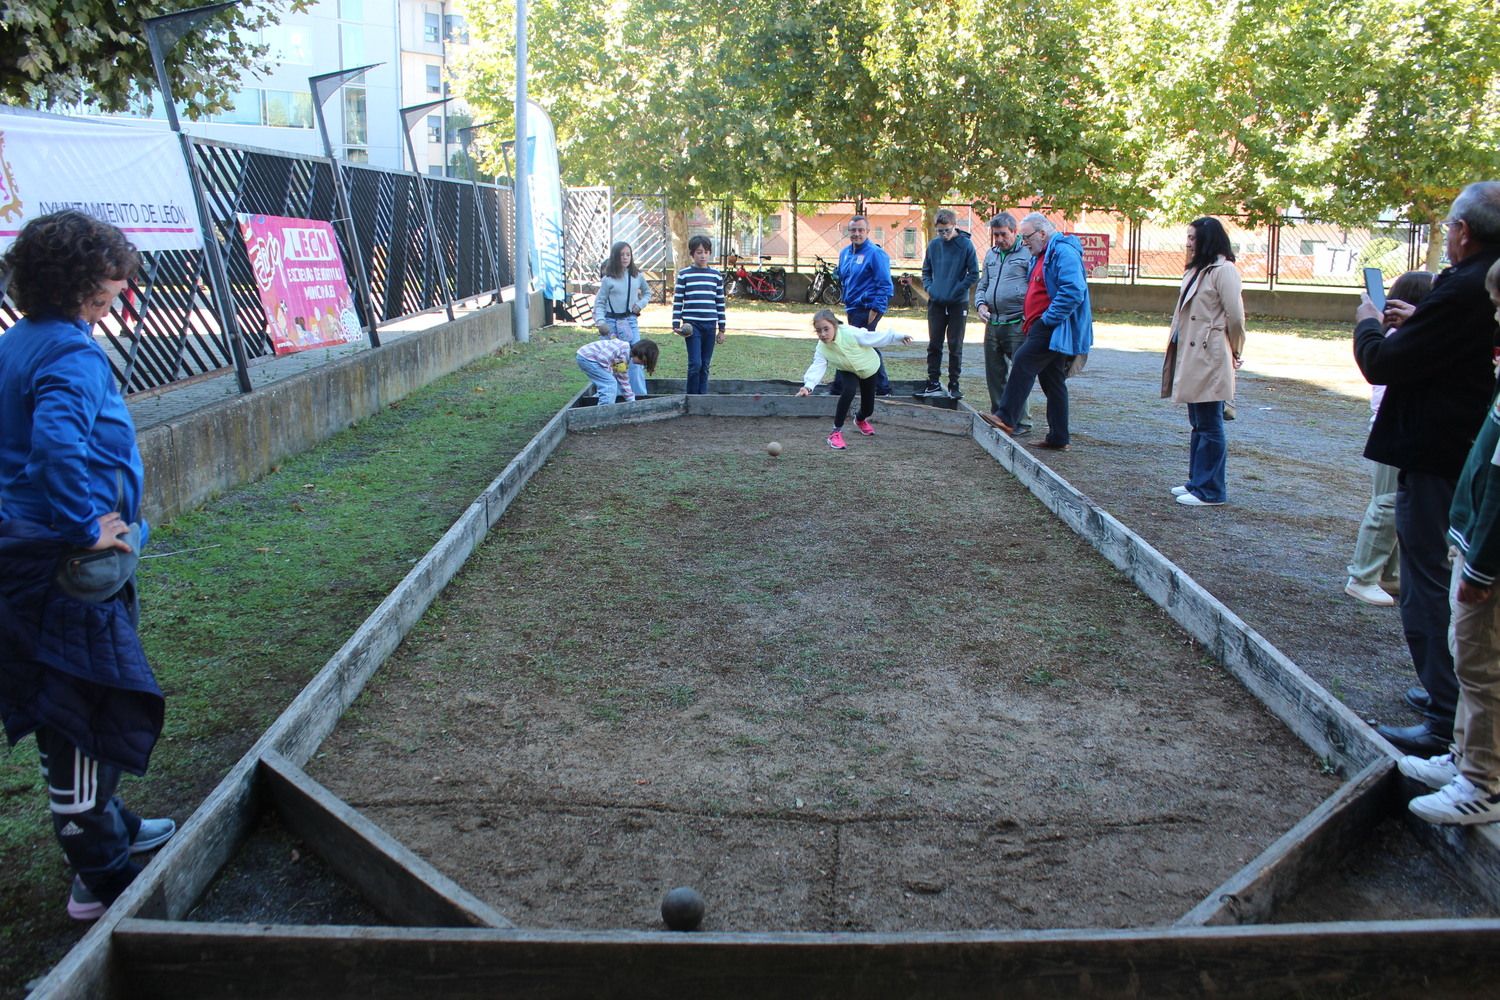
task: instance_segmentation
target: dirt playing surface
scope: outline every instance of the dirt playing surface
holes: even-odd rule
[[[887,930],[1143,926],[1169,924],[1306,814],[1339,783],[1261,705],[967,438],[885,427],[838,455],[823,445],[823,420],[686,419],[570,437],[326,743],[309,769],[338,795],[523,927],[658,928],[657,904],[668,887],[691,883],[708,898],[707,930]],[[762,450],[774,438],[787,447],[778,460]]]

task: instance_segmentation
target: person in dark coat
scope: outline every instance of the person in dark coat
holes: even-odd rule
[[[1400,562],[1400,611],[1407,644],[1424,691],[1413,692],[1424,721],[1412,726],[1379,725],[1377,732],[1405,754],[1426,758],[1444,754],[1451,740],[1458,690],[1449,643],[1448,515],[1459,475],[1495,390],[1494,357],[1496,327],[1484,275],[1500,256],[1500,182],[1481,182],[1467,186],[1453,203],[1446,221],[1449,266],[1439,274],[1427,296],[1415,307],[1392,298],[1383,313],[1364,296],[1355,316],[1354,356],[1367,381],[1387,387],[1364,450],[1364,457],[1399,469],[1395,513]]]
[[[139,254],[118,229],[77,211],[64,211],[33,219],[25,225],[2,261],[12,275],[10,293],[24,317],[0,338],[0,714],[11,745],[34,733],[47,781],[54,832],[76,874],[67,901],[69,914],[83,921],[99,917],[141,871],[132,856],[160,846],[176,831],[171,819],[143,819],[126,809],[114,793],[123,772],[143,774],[163,723],[164,701],[138,638],[134,564],[150,530],[140,515],[144,476],[133,424],[107,359],[91,333],[139,267]]]

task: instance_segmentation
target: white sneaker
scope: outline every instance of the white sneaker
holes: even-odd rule
[[[1187,486],[1175,486],[1171,488],[1171,494],[1174,496],[1181,496],[1186,494],[1189,492]]]
[[[1500,821],[1500,794],[1490,795],[1477,788],[1461,774],[1439,790],[1411,800],[1408,807],[1412,813],[1429,822],[1437,824],[1475,825]]]
[[[1404,756],[1397,761],[1398,770],[1403,774],[1423,783],[1433,789],[1441,789],[1461,775],[1452,753],[1430,758],[1414,756]]]
[[[1184,492],[1176,496],[1176,503],[1192,507],[1202,507],[1223,505],[1225,501],[1206,501],[1189,492]]]
[[[1394,598],[1377,584],[1366,584],[1357,582],[1354,578],[1349,577],[1343,590],[1347,595],[1369,605],[1380,607],[1389,607],[1394,606],[1395,602]]]

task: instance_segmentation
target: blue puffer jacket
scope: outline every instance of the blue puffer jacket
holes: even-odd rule
[[[98,605],[77,601],[60,591],[51,581],[58,560],[73,547],[49,537],[41,526],[22,520],[0,521],[0,713],[11,745],[43,725],[56,729],[86,753],[135,774],[144,774],[164,719],[164,701],[134,627],[129,600],[133,585],[115,599]]]
[[[1087,355],[1092,345],[1091,299],[1084,269],[1081,243],[1076,236],[1058,233],[1048,241],[1043,258],[1043,279],[1052,302],[1033,325],[1050,331],[1049,344],[1051,350],[1066,355]]]

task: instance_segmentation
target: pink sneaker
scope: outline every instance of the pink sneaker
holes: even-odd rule
[[[875,432],[873,427],[869,421],[857,418],[855,422],[858,430],[863,434],[867,436],[873,435]]]
[[[841,430],[835,430],[828,436],[827,441],[830,447],[836,450],[844,450],[846,447]]]

